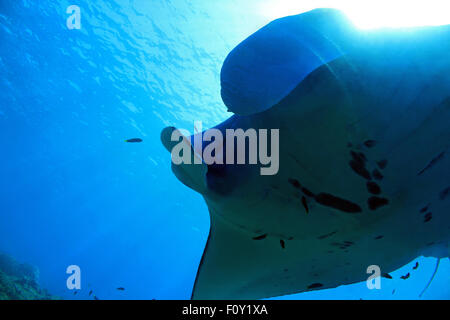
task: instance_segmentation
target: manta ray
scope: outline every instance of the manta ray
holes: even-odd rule
[[[250,36],[228,54],[221,71],[221,94],[225,105],[234,115],[214,128],[223,132],[229,128],[279,129],[279,172],[273,175],[260,175],[261,164],[172,164],[172,170],[180,181],[203,196],[210,210],[210,232],[193,288],[192,299],[259,299],[341,286],[368,280],[367,267],[377,265],[383,274],[392,272],[420,256],[443,258],[449,256],[450,216],[450,26],[385,29],[366,31],[356,28],[344,14],[334,9],[317,9],[306,13],[277,19]],[[161,133],[161,141],[170,152],[178,142],[170,139],[177,128],[167,127]],[[198,158],[199,150],[194,149],[192,140],[202,132],[182,139]]]

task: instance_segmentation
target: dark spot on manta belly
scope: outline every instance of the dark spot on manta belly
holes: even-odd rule
[[[353,151],[351,151],[352,160],[349,163],[350,166],[355,173],[359,175],[368,180],[371,180],[371,176],[369,171],[366,169],[365,165],[367,160],[364,154],[362,153],[357,153]]]
[[[404,280],[405,280],[409,278],[410,277],[410,273],[407,273],[406,275],[399,277]]]
[[[383,277],[388,279],[392,279],[392,276],[391,275],[387,273],[383,273],[382,276]]]
[[[369,171],[363,166],[352,160],[349,164],[355,173],[368,180],[371,180],[371,176]]]
[[[375,146],[376,145],[376,141],[374,140],[368,140],[364,142],[364,145],[369,148],[371,148]]]
[[[377,180],[381,180],[385,177],[381,174],[381,172],[376,169],[372,172],[374,178]]]
[[[314,283],[310,285],[306,288],[310,289],[319,288],[323,286],[323,284],[319,283]]]
[[[419,263],[417,261],[413,267],[414,271],[415,270],[419,267]]]
[[[321,240],[331,236],[337,233],[337,231],[332,231],[334,232],[330,232],[330,233],[319,236],[318,239]]]
[[[370,193],[375,194],[377,195],[381,193],[381,189],[377,183],[370,181],[368,182],[367,183],[367,188]]]
[[[280,240],[280,244],[283,249],[285,249],[285,244],[284,240]]]
[[[319,193],[315,198],[318,203],[325,206],[331,207],[338,210],[349,213],[355,213],[362,212],[362,210],[360,206],[354,203],[344,199],[325,193]]]
[[[422,174],[427,170],[433,167],[437,163],[444,158],[445,152],[446,151],[444,151],[430,161],[430,162],[425,168],[420,171],[419,171],[417,175],[421,175]]]
[[[288,182],[297,189],[300,189],[306,196],[314,198],[318,203],[341,211],[350,213],[354,213],[363,212],[360,206],[352,202],[332,195],[327,193],[320,193],[316,195],[312,192],[306,188],[301,186],[300,182],[296,179],[290,178],[289,177]],[[302,203],[305,208],[306,212],[309,213],[309,208],[305,196],[302,196]],[[362,156],[358,156],[360,160]],[[355,153],[356,157],[359,155]]]
[[[379,161],[378,160],[377,164],[380,169],[385,169],[387,165],[388,161],[384,159]]]
[[[302,203],[306,211],[306,213],[309,213],[309,210],[306,199],[303,195],[302,197]]]
[[[360,152],[355,154],[357,155],[356,156],[362,160],[360,161],[362,161],[366,162],[367,160],[367,159],[364,153]]]
[[[449,196],[450,196],[450,186],[446,188],[440,192],[439,196],[440,200],[444,200],[445,199]]]
[[[300,189],[301,187],[301,185],[299,181],[295,179],[290,178],[289,180],[288,178],[289,183],[295,187],[295,188]]]
[[[375,210],[379,208],[388,204],[389,202],[389,200],[388,199],[374,196],[375,197],[370,197],[368,200],[369,209],[371,210]]]
[[[266,238],[267,236],[267,234],[264,234],[259,236],[253,237],[253,240],[262,240]]]
[[[311,192],[311,191],[306,188],[302,187],[301,189],[304,194],[309,197],[315,197],[314,193]]]

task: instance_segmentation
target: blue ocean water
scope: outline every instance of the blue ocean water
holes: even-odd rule
[[[151,0],[69,1],[17,1],[0,1],[0,250],[40,268],[40,284],[54,294],[67,299],[92,299],[88,294],[91,289],[101,299],[189,299],[209,228],[207,208],[201,196],[180,183],[170,171],[170,156],[160,143],[159,134],[168,125],[193,129],[193,120],[202,120],[205,126],[215,125],[230,116],[221,100],[219,74],[224,58],[237,44],[270,21],[258,9],[262,1]],[[289,299],[416,299],[433,272],[435,259],[421,257],[393,274],[394,280],[382,280],[382,290],[368,290],[365,283],[283,297]],[[450,262],[442,260],[439,271],[423,299],[448,299]],[[82,290],[76,295],[66,287],[66,267],[74,264],[80,266],[82,273]],[[81,30],[68,30],[66,8],[73,3],[81,8]],[[124,139],[141,136],[143,144],[126,144]],[[410,280],[400,280],[399,276],[411,272]],[[420,264],[419,270],[410,271],[417,260]]]

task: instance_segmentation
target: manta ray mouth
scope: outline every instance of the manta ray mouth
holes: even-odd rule
[[[221,196],[230,196],[240,183],[242,183],[245,178],[246,174],[245,170],[240,169],[239,165],[216,164],[212,164],[207,166],[206,183],[208,190],[213,192]]]
[[[207,169],[206,180],[208,189],[212,191],[221,195],[227,195],[231,193],[233,189],[230,185],[226,183],[227,170],[226,165],[220,164],[213,164],[207,166],[208,170]]]

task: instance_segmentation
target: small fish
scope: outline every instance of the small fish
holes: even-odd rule
[[[142,139],[138,138],[131,138],[133,139],[129,139],[125,140],[125,142],[130,143],[139,143],[143,141]]]
[[[96,296],[94,295],[93,299],[94,297],[94,300],[101,300]]]
[[[418,268],[419,264],[417,261],[415,265],[413,268],[415,270]]]
[[[395,292],[395,288],[392,292],[393,295]]]
[[[126,289],[122,287],[118,287],[117,290],[122,291],[124,291]]]
[[[410,277],[410,273],[408,273],[404,276],[401,276],[401,279],[405,280],[409,278]]]
[[[382,274],[382,277],[389,279],[392,279],[392,276],[390,274],[386,273]]]
[[[93,292],[93,290],[91,290],[89,291],[89,295],[90,297]]]
[[[76,291],[74,291],[73,294],[75,295],[79,292]]]

